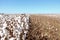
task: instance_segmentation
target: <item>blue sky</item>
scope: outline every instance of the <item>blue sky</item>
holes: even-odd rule
[[[0,13],[60,13],[60,0],[0,0]]]

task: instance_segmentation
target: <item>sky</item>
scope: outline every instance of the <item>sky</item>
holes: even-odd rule
[[[0,13],[44,13],[42,14],[47,13],[60,13],[60,0],[0,0]]]

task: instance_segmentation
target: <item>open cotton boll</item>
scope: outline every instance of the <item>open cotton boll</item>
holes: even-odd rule
[[[20,13],[19,15],[14,14],[13,16],[12,14],[7,14],[6,16],[4,13],[3,16],[1,15],[0,16],[2,16],[2,17],[0,17],[1,20],[3,20],[3,21],[1,21],[2,23],[1,23],[2,24],[2,28],[0,28],[0,29],[2,29],[0,30],[0,36],[1,36],[1,38],[0,38],[1,40],[5,40],[5,38],[7,38],[8,40],[15,40],[16,39],[16,40],[21,40],[22,39],[22,40],[25,40],[26,37],[26,34],[27,34],[28,30],[25,30],[25,29],[28,29],[29,26],[28,26],[28,22],[30,21],[27,19],[27,17],[30,18],[27,15],[23,14],[22,16]],[[1,30],[3,30],[1,31]],[[2,19],[3,18],[3,19]],[[28,20],[28,21],[27,20]],[[3,31],[3,32],[2,32]],[[3,37],[2,37],[3,36]],[[6,37],[7,36],[7,37]]]
[[[11,37],[13,38],[8,39],[10,40],[14,40],[16,38]]]
[[[7,26],[6,22],[4,23],[3,24],[3,28],[4,30]]]

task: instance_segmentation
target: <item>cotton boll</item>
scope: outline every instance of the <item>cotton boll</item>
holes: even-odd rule
[[[22,39],[25,40],[25,35],[23,35]]]
[[[0,31],[0,35],[2,38],[3,35],[3,31],[1,29]]]
[[[28,23],[25,23],[26,27],[26,29],[29,29]]]
[[[25,35],[28,31],[24,31]]]
[[[7,27],[6,21],[3,25],[3,29]]]
[[[1,38],[1,40],[4,40],[4,38]]]
[[[8,39],[10,40],[14,40],[13,36],[12,38]]]

